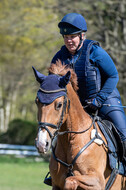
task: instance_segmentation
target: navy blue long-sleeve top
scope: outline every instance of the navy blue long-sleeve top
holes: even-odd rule
[[[96,98],[100,103],[104,103],[106,99],[107,99],[110,97],[115,97],[113,96],[120,98],[120,96],[118,91],[116,88],[119,78],[117,70],[113,61],[106,51],[101,47],[96,45],[93,45],[91,50],[90,53],[90,60],[99,68],[101,75],[101,85],[102,87],[100,91],[97,95]],[[61,50],[56,53],[57,54],[53,57],[52,62],[52,63],[56,63],[56,62],[59,58],[62,62],[61,57]],[[81,49],[73,56],[69,53],[68,52],[67,58],[69,58],[75,60],[78,58],[79,53],[81,50]]]

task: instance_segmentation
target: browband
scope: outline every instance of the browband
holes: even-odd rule
[[[51,90],[47,91],[49,90],[45,90],[41,88],[38,89],[45,93],[54,93],[62,91],[65,91],[66,93],[66,89],[64,87],[63,89]]]

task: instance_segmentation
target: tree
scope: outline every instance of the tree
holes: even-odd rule
[[[27,0],[20,1],[16,0],[12,1],[6,0],[2,0],[0,3],[0,56],[0,119],[0,129],[3,131],[7,130],[9,121],[17,117],[31,120],[35,120],[36,116],[34,101],[37,86],[37,84],[35,88],[35,82],[34,76],[32,70],[32,65],[44,72],[48,72],[44,70],[50,63],[49,53],[51,56],[51,52],[56,43],[54,40],[55,32],[55,22],[57,18],[57,14],[53,13],[51,8],[55,5],[55,1],[53,2],[45,1],[37,0],[39,1],[31,0],[30,2]],[[46,6],[50,5],[50,7]]]

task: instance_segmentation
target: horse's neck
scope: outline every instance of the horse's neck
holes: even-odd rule
[[[72,131],[81,132],[89,128],[89,126],[91,126],[92,121],[90,117],[84,110],[82,106],[76,93],[70,84],[68,84],[67,87],[67,91],[68,97],[70,100],[70,108],[67,117],[66,121],[63,124],[61,128],[62,133],[63,131],[67,132],[68,131]],[[77,154],[77,152],[81,149],[78,147],[83,147],[90,139],[90,131],[89,129],[86,133],[82,133],[81,135],[73,133],[69,133],[66,135],[62,135],[58,136],[58,138],[58,153],[62,146],[62,150],[63,150],[65,157],[69,151],[69,155],[72,154],[73,154],[73,150],[76,149],[75,154]],[[71,145],[72,147],[74,143],[74,149],[72,148],[71,150]],[[71,159],[70,161],[68,157],[68,161],[71,162]]]
[[[72,132],[73,130],[77,131],[81,131],[88,127],[90,125],[91,121],[91,119],[89,115],[85,112],[81,104],[77,94],[76,93],[73,89],[70,83],[69,85],[68,83],[67,87],[68,97],[70,100],[70,106],[69,115],[68,119],[71,124],[68,125],[72,127],[71,128]]]

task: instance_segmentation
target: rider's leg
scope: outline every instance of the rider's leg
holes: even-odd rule
[[[110,106],[106,106],[102,105],[104,106],[100,109],[100,114],[104,115],[108,120],[112,121],[118,131],[122,142],[123,148],[123,158],[126,162],[126,118],[125,113],[122,107],[121,107],[122,105],[120,100],[116,98],[112,98],[108,100],[104,103],[106,104],[110,104]],[[116,106],[114,107],[112,106],[111,108],[111,105],[117,105],[117,108]]]
[[[119,133],[122,141],[123,149],[123,158],[125,161],[126,163],[126,118],[123,112],[119,111],[113,111],[108,114],[109,119],[110,117],[112,122],[113,122]]]

